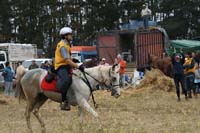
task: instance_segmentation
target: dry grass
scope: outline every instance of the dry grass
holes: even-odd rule
[[[85,111],[84,123],[80,125],[78,115],[77,108],[73,108],[71,112],[64,112],[59,110],[59,104],[51,101],[47,101],[47,102],[41,109],[41,114],[45,123],[46,123],[47,133],[116,133],[198,133],[200,130],[200,103],[199,98],[195,99],[191,99],[187,102],[182,96],[181,102],[177,102],[174,87],[171,92],[167,92],[167,90],[163,89],[157,88],[157,83],[155,86],[148,84],[147,86],[143,86],[143,88],[138,89],[129,88],[128,90],[122,91],[122,94],[120,98],[116,99],[110,96],[110,93],[106,91],[101,91],[95,92],[95,98],[100,107],[96,110],[99,115],[99,121],[95,119],[89,114]],[[18,104],[18,100],[14,98],[8,99],[4,98],[0,93],[0,98],[8,104],[0,104],[0,133],[27,133],[26,124],[24,115],[25,107],[25,103]],[[40,133],[40,126],[36,119],[32,115],[31,120],[34,133]],[[91,107],[94,104],[90,103]]]

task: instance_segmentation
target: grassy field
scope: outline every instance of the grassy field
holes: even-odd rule
[[[99,115],[99,120],[94,119],[91,115],[85,112],[84,123],[80,125],[77,109],[73,107],[71,112],[64,112],[59,110],[59,104],[51,101],[47,101],[45,105],[41,109],[41,114],[46,125],[47,133],[116,133],[198,133],[200,130],[200,98],[193,98],[186,102],[182,95],[181,102],[177,102],[177,99],[175,94],[175,90],[168,92],[158,89],[149,89],[148,87],[140,90],[130,89],[123,91],[121,97],[117,99],[111,97],[109,92],[105,91],[101,91],[95,92],[95,98],[100,107],[96,110]],[[25,107],[25,101],[19,104],[17,99],[13,98],[7,99],[3,96],[1,91],[0,98],[0,133],[26,133],[27,131],[26,123],[24,115]],[[40,133],[40,126],[36,119],[32,115],[31,120],[34,133]],[[91,102],[90,105],[94,105]]]

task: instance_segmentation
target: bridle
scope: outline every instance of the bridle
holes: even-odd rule
[[[93,90],[89,81],[86,75],[86,74],[96,81],[97,83],[98,81],[99,85],[103,85],[107,88],[110,88],[112,91],[115,87],[119,87],[119,84],[113,85],[115,84],[112,84],[109,86],[105,84],[107,83],[103,82],[103,83],[88,73],[86,72],[82,72],[84,77],[84,78],[81,79],[87,84],[90,89],[90,92],[92,97],[93,103],[95,108],[99,107],[98,106],[94,98],[93,91]],[[111,71],[113,70],[111,70],[112,68],[113,67],[109,68],[109,77],[112,77]],[[112,82],[116,80],[116,78],[112,78],[110,82]]]
[[[111,85],[110,83],[110,85],[107,85],[105,82],[107,81],[102,82],[94,77],[88,73],[87,72],[83,72],[83,75],[85,73],[86,74],[96,81],[97,83],[98,81],[99,85],[104,86],[107,88],[108,88],[109,91],[110,88],[113,89],[116,87],[119,87],[119,84],[113,84],[111,82],[113,82],[117,79],[116,78],[112,78],[110,81]],[[112,77],[111,70],[112,72],[112,68],[113,67],[109,68],[109,77]],[[86,79],[88,78],[84,76]]]
[[[119,87],[119,84],[113,84],[112,83],[111,88],[118,87]],[[109,71],[109,76],[112,77],[111,70],[113,68],[110,68]],[[113,80],[110,82],[113,82],[117,79],[115,78],[110,79]]]

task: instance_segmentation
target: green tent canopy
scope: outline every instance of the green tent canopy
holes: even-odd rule
[[[179,50],[181,47],[184,53],[189,51],[191,52],[195,51],[196,52],[200,52],[200,41],[192,40],[171,40],[170,42],[170,46],[167,51],[169,55],[173,55],[172,54],[174,50],[175,47],[176,49],[176,51],[179,52]]]

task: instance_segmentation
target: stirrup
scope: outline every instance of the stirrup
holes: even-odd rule
[[[70,111],[71,109],[71,108],[68,102],[63,102],[62,104],[61,102],[60,108],[61,106],[61,110]]]

